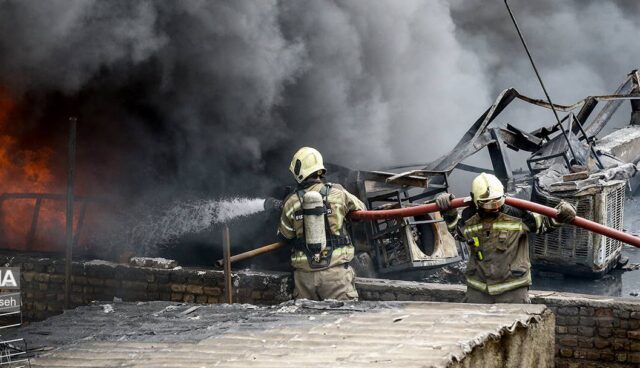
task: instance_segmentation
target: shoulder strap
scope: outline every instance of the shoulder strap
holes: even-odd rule
[[[304,193],[305,195],[305,190],[303,189],[298,189],[296,193],[300,202],[301,206],[303,202]]]
[[[320,193],[323,199],[323,203],[325,208],[326,214],[330,214],[332,213],[332,209],[330,204],[328,201],[328,197],[331,191],[331,189],[333,185],[332,183],[325,183],[325,185],[321,188]]]
[[[319,191],[323,198],[323,201],[327,202],[326,201],[327,198],[330,193],[332,187],[332,183],[325,183],[323,187]]]

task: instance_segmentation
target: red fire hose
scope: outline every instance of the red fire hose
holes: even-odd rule
[[[373,220],[416,216],[439,211],[437,204],[432,203],[412,207],[384,210],[367,210],[351,212],[350,218],[360,220]],[[576,217],[571,224],[585,229],[620,241],[632,245],[636,247],[640,247],[640,238],[586,219],[581,217]],[[552,218],[557,218],[558,212],[556,209],[525,200],[510,197],[506,197],[506,203],[508,205],[540,214]],[[451,201],[452,208],[464,207],[469,205],[471,200],[468,196],[467,198],[456,198]]]

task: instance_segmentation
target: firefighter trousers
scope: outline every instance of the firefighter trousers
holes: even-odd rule
[[[487,304],[501,303],[524,304],[531,304],[528,293],[528,287],[522,287],[496,295],[491,295],[467,286],[466,294],[464,300],[465,303]]]
[[[348,300],[358,300],[358,294],[355,288],[355,271],[346,263],[341,265],[337,265],[323,270],[314,271],[294,270],[294,290],[293,295],[294,299],[325,300],[325,299]]]

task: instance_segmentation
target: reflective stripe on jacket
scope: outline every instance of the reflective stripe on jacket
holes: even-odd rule
[[[529,271],[526,274],[518,278],[514,278],[508,281],[501,283],[489,285],[478,279],[472,276],[467,276],[466,281],[468,286],[480,291],[484,292],[490,295],[498,295],[521,287],[528,286],[532,285],[531,275]]]
[[[465,239],[470,251],[470,256],[465,273],[468,286],[491,295],[496,295],[525,286],[531,285],[528,236],[528,232],[542,233],[558,226],[545,217],[505,205],[497,214],[481,214],[474,208],[466,208],[461,215],[452,214],[445,218],[450,229],[454,229],[461,237]]]

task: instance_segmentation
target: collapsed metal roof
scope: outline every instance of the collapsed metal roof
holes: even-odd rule
[[[421,169],[408,171],[393,176],[393,180],[415,175],[431,177],[447,174],[456,169],[474,172],[493,172],[506,183],[513,177],[513,171],[506,153],[506,148],[517,151],[521,150],[532,153],[528,162],[530,171],[534,174],[546,169],[554,162],[564,162],[568,165],[577,164],[586,166],[590,157],[595,160],[599,169],[612,166],[611,156],[597,148],[597,136],[607,124],[624,101],[630,101],[632,111],[629,124],[640,124],[640,73],[633,69],[614,93],[609,95],[589,96],[571,105],[549,104],[548,102],[523,95],[513,88],[503,90],[491,106],[475,121],[450,152],[427,164],[411,164],[403,167],[423,166]],[[526,103],[548,109],[553,106],[556,110],[567,114],[559,120],[566,126],[560,127],[557,123],[526,132],[508,123],[505,127],[491,127],[492,122],[516,99]],[[486,147],[489,151],[493,170],[471,166],[462,162],[466,159]],[[592,114],[600,102],[605,103],[592,119]],[[433,182],[440,182],[438,178]]]

